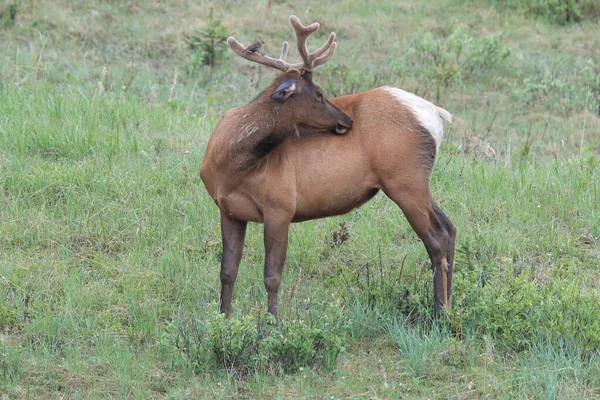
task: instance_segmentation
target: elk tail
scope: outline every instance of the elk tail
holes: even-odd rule
[[[440,107],[438,107],[436,106],[437,109],[441,118],[451,123],[452,123],[453,119],[453,116],[446,110]]]

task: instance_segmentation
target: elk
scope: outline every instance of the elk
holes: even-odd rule
[[[313,70],[330,59],[336,48],[335,33],[331,33],[325,44],[310,54],[306,45],[307,38],[320,27],[317,22],[304,27],[296,16],[290,16],[290,22],[295,30],[298,50],[303,62],[287,63],[288,44],[284,41],[279,59],[249,51],[232,36],[228,40],[229,45],[240,57],[284,72],[249,105],[228,110],[218,123],[209,139],[200,171],[201,178],[208,192],[220,210],[222,243],[220,311],[229,317],[233,290],[242,254],[247,222],[264,223],[264,280],[268,301],[268,311],[279,321],[278,296],[286,254],[290,223],[343,214],[357,208],[371,199],[381,190],[398,205],[427,250],[433,269],[435,314],[442,315],[451,305],[456,227],[433,200],[429,186],[430,178],[443,133],[444,120],[451,122],[453,116],[449,112],[415,95],[397,88],[385,87],[326,100],[320,87],[311,82]]]

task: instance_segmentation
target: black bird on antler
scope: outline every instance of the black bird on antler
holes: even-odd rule
[[[255,53],[259,52],[258,51],[262,46],[265,42],[261,40],[260,40],[248,46],[245,50],[245,52]]]

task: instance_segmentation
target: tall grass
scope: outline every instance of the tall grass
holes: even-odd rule
[[[269,74],[228,59],[211,76],[182,74],[189,59],[184,45],[185,25],[209,9],[209,2],[150,4],[143,15],[132,13],[134,5],[77,1],[68,6],[40,1],[30,12],[24,2],[13,26],[2,35],[0,101],[0,389],[7,397],[53,398],[57,397],[116,398],[346,397],[599,398],[600,297],[597,290],[600,230],[597,118],[594,113],[594,38],[582,39],[583,30],[538,22],[513,31],[502,28],[521,17],[499,13],[478,3],[468,15],[451,1],[417,4],[346,2],[348,13],[332,12],[332,4],[309,2],[293,10],[309,21],[317,12],[326,29],[337,30],[341,41],[335,61],[314,78],[328,91],[343,94],[385,84],[401,86],[439,102],[454,113],[432,180],[433,195],[459,228],[453,310],[447,321],[432,321],[432,281],[427,253],[398,208],[382,194],[350,215],[293,225],[281,296],[282,329],[269,325],[264,313],[262,228],[250,224],[229,322],[217,315],[221,245],[217,210],[197,176],[208,135],[224,110],[251,99],[271,78]],[[214,8],[216,19],[247,36],[283,38],[283,22],[269,27],[254,22],[263,16],[228,2]],[[272,2],[272,17],[293,13],[286,2]],[[346,240],[333,241],[341,223],[346,227]],[[55,26],[46,13],[62,23]]]
[[[218,300],[218,260],[220,248],[217,210],[201,187],[196,171],[209,131],[209,123],[180,109],[171,110],[116,97],[87,98],[41,86],[17,88],[5,86],[2,100],[12,112],[2,122],[3,166],[1,200],[3,220],[1,231],[3,291],[1,296],[4,356],[2,367],[5,386],[14,393],[23,381],[34,392],[59,391],[67,379],[100,383],[93,376],[99,373],[113,393],[143,393],[154,384],[153,369],[161,376],[181,373],[181,380],[159,384],[171,390],[193,378],[188,369],[168,369],[154,351],[171,321],[177,321],[182,312],[195,313]],[[428,328],[431,309],[431,285],[426,253],[397,208],[381,195],[358,212],[346,216],[294,225],[290,237],[290,257],[285,275],[283,319],[299,321],[298,333],[316,314],[327,311],[326,303],[337,304],[344,325],[328,325],[323,334],[356,344],[389,335],[399,370],[416,386],[432,377],[440,356],[452,346],[467,346],[468,337],[487,337],[495,350],[516,351],[520,360],[529,351],[538,363],[546,362],[544,350],[563,351],[560,343],[570,343],[565,357],[585,374],[595,369],[598,328],[594,239],[599,235],[600,220],[594,202],[598,187],[597,163],[593,157],[578,157],[558,163],[497,162],[483,163],[453,154],[451,146],[444,151],[432,180],[435,195],[460,228],[455,286],[455,312],[448,326]],[[236,291],[234,319],[263,308],[261,230],[254,226],[249,230],[248,242]],[[571,390],[591,390],[591,381],[541,373],[545,380],[538,388],[559,397]],[[350,236],[341,246],[331,247],[331,236],[345,220]],[[470,352],[462,354],[445,369],[460,370]],[[519,366],[518,375],[553,367],[549,360],[545,367]],[[50,372],[40,377],[32,372],[38,362],[47,363]],[[28,123],[33,129],[20,131],[18,140],[14,130]],[[211,321],[211,314],[198,314],[199,321]],[[505,393],[527,389],[519,383]],[[252,321],[237,328],[242,332],[252,326]],[[76,384],[67,390],[85,390]],[[9,107],[20,102],[28,107]]]

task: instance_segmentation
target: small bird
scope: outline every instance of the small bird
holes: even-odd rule
[[[245,52],[255,53],[259,52],[258,51],[262,46],[265,42],[261,40],[260,40],[248,46],[245,50]]]

